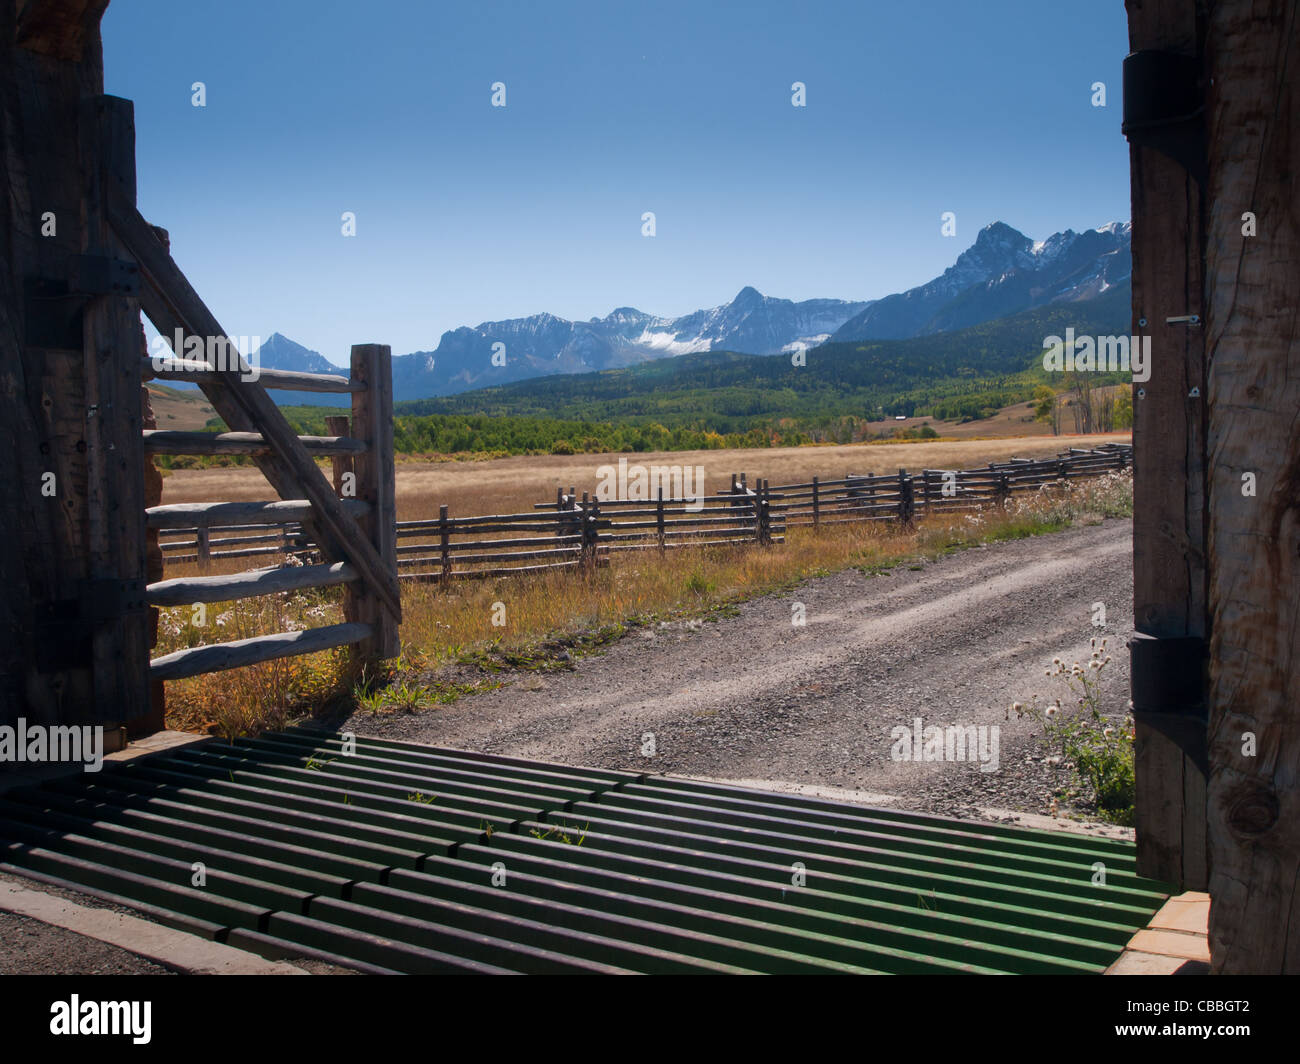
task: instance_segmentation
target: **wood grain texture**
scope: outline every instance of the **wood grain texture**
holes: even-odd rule
[[[158,681],[176,680],[207,673],[249,666],[280,658],[309,654],[363,641],[371,636],[369,626],[362,624],[344,623],[289,633],[280,633],[224,643],[180,650],[156,659],[150,665],[151,678]]]
[[[148,599],[151,605],[162,607],[231,601],[263,595],[337,585],[357,580],[359,575],[349,563],[338,562],[322,565],[256,570],[237,574],[205,577],[181,577],[150,584],[147,589]]]
[[[395,576],[397,570],[393,406],[390,348],[384,345],[369,344],[352,346],[350,378],[359,388],[352,394],[351,430],[366,446],[365,453],[352,457],[357,499],[369,504],[369,513],[358,523],[384,566]],[[360,659],[373,662],[396,656],[400,651],[399,627],[401,616],[400,605],[394,609],[365,586],[358,583],[347,588],[344,603],[346,619],[371,626],[372,638],[358,648]]]
[[[1211,502],[1210,531],[1212,638],[1209,809],[1212,971],[1223,973],[1300,973],[1300,388],[1300,5],[1294,0],[1222,0],[1212,8],[1209,61],[1213,79],[1209,115],[1212,211],[1207,245]],[[1243,236],[1243,212],[1255,213],[1257,235]],[[1256,476],[1256,495],[1243,495],[1243,474]],[[1245,733],[1256,736],[1257,755],[1244,756]]]
[[[152,506],[145,512],[149,528],[172,530],[192,530],[199,527],[220,528],[239,526],[299,523],[311,517],[310,501],[299,499],[262,502],[184,503]],[[368,504],[360,500],[346,499],[340,501],[345,511],[354,517],[364,516],[369,510]]]
[[[258,367],[257,380],[265,388],[291,390],[318,393],[349,393],[359,389],[359,385],[340,375],[269,369]],[[197,383],[201,381],[213,381],[219,376],[204,363],[178,358],[171,358],[156,364],[152,357],[146,359],[142,371],[146,379],[170,380]]]
[[[1201,255],[1204,194],[1197,182],[1175,161],[1151,149],[1131,145],[1133,293],[1132,335],[1153,337],[1151,380],[1133,386],[1134,542],[1134,627],[1156,637],[1207,636],[1207,574],[1205,555],[1205,355],[1202,329],[1165,323],[1167,317],[1203,313]],[[1207,877],[1201,772],[1173,741],[1139,720],[1135,740],[1138,869],[1142,875],[1202,890]],[[1158,50],[1198,56],[1203,32],[1193,0],[1128,0],[1131,51]]]
[[[83,102],[103,92],[97,15],[103,4],[52,4],[45,7],[0,3],[0,446],[6,458],[0,465],[0,612],[0,720],[97,723],[91,657],[69,647],[52,648],[39,632],[39,621],[54,604],[74,598],[88,573],[90,531],[86,514],[85,362],[80,303],[74,298],[45,304],[63,314],[65,339],[37,338],[27,288],[35,279],[67,277],[69,263],[87,248],[87,187],[83,179],[88,132],[82,129]],[[42,235],[43,215],[52,213],[58,226],[54,234]],[[43,648],[67,651],[62,661],[41,661]],[[56,494],[42,493],[43,477],[54,474]]]
[[[239,432],[211,433],[176,430],[148,430],[143,433],[143,444],[147,454],[232,455],[265,456],[275,454],[275,447],[260,432]],[[364,441],[346,437],[299,436],[299,442],[307,452],[316,456],[353,455],[365,452],[367,445]]]

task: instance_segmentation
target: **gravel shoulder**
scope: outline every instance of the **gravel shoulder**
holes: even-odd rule
[[[1129,700],[1126,643],[1132,631],[1132,521],[1108,519],[1098,524],[1016,541],[970,548],[939,559],[871,575],[851,570],[807,581],[792,592],[765,596],[741,604],[732,616],[639,629],[601,653],[583,657],[563,673],[505,673],[506,686],[418,714],[355,714],[340,726],[366,735],[574,764],[786,785],[814,785],[888,794],[900,808],[963,817],[982,816],[988,808],[1048,814],[1053,793],[1070,783],[1070,770],[1051,756],[1035,724],[1006,713],[1012,701],[1045,703],[1065,690],[1043,674],[1055,657],[1086,663],[1092,637],[1106,637],[1113,660],[1103,673],[1103,707],[1119,719]],[[918,716],[923,726],[999,726],[998,770],[966,762],[894,760],[894,727],[912,728]],[[1093,627],[1095,602],[1105,603],[1106,626]],[[791,623],[797,606],[802,606],[805,624]]]
[[[168,975],[176,973],[163,966],[113,945],[21,915],[0,910],[0,975]]]

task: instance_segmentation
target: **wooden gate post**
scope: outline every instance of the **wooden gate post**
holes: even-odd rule
[[[1209,935],[1213,973],[1300,974],[1300,650],[1296,611],[1300,596],[1300,331],[1296,316],[1300,271],[1300,12],[1294,0],[1220,0],[1210,9],[1207,81],[1209,208],[1206,261],[1210,482],[1209,544],[1212,627],[1209,708],[1208,833],[1211,865]]]
[[[113,723],[135,721],[131,731],[144,735],[162,726],[152,713],[148,673],[150,620],[145,600],[146,542],[140,343],[140,305],[130,292],[138,283],[138,272],[108,221],[107,198],[115,188],[133,201],[136,194],[135,135],[132,102],[103,95],[82,102],[81,143],[89,147],[82,176],[87,191],[86,253],[79,263],[80,287],[88,298],[83,313],[83,328],[89,587],[108,589],[106,608],[116,609],[117,616],[99,615],[92,637],[96,700],[112,713]],[[102,279],[96,277],[98,260],[106,263]]]
[[[1155,114],[1171,95],[1172,71],[1181,62],[1199,69],[1204,31],[1192,0],[1128,2],[1131,55],[1125,62],[1124,130],[1129,139],[1132,194],[1132,335],[1151,338],[1151,379],[1134,385],[1134,629],[1132,679],[1135,725],[1137,872],[1191,889],[1204,889],[1207,881],[1205,830],[1206,779],[1195,752],[1195,700],[1204,701],[1198,652],[1208,634],[1205,522],[1205,356],[1203,328],[1165,320],[1204,313],[1202,302],[1204,190],[1194,172],[1196,152],[1204,150],[1194,131]],[[1183,163],[1153,146],[1181,136],[1189,142]],[[1155,53],[1160,69],[1141,77],[1141,53]],[[1190,693],[1179,685],[1189,677],[1197,681]],[[1063,474],[1069,478],[1069,462],[1061,462]]]
[[[397,573],[393,408],[390,349],[387,345],[365,344],[351,348],[351,381],[364,387],[352,393],[352,434],[368,446],[365,452],[355,457],[356,497],[371,507],[360,523],[388,573]],[[400,652],[399,615],[394,615],[364,579],[349,584],[345,592],[345,620],[371,624],[372,636],[357,646],[358,658],[364,662],[376,662],[396,656]]]

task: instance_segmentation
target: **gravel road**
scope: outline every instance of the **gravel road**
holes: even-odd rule
[[[341,726],[362,734],[567,763],[796,786],[818,785],[888,795],[898,807],[957,816],[990,816],[989,808],[1043,814],[1071,776],[1029,720],[1005,719],[1011,701],[1048,703],[1065,689],[1043,675],[1055,657],[1086,663],[1092,637],[1106,637],[1113,659],[1102,675],[1106,713],[1121,718],[1129,699],[1126,641],[1132,632],[1132,521],[1109,519],[1100,524],[957,552],[940,560],[870,576],[852,570],[808,581],[792,592],[742,603],[735,616],[637,630],[603,653],[578,659],[570,672],[513,674],[505,687],[422,713],[394,715],[357,714]],[[918,716],[923,726],[999,726],[997,771],[966,761],[894,760],[892,729],[911,727]],[[1093,627],[1095,602],[1105,605],[1105,628]],[[805,625],[791,623],[796,605],[803,606]]]

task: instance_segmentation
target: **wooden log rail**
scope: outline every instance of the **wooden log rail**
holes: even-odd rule
[[[354,644],[363,660],[390,656],[397,651],[396,629],[373,594],[355,592],[366,581],[362,568],[348,561],[258,569],[227,575],[206,575],[211,561],[274,554],[311,557],[320,551],[306,533],[316,515],[316,504],[309,497],[260,502],[186,503],[148,508],[145,525],[156,530],[167,562],[196,561],[202,575],[167,579],[147,585],[148,605],[158,608],[240,600],[256,596],[334,586],[344,586],[346,623],[300,632],[282,633],[179,650],[150,662],[152,680],[171,680]],[[299,436],[296,441],[310,456],[334,458],[337,511],[362,528],[395,575],[397,566],[395,507],[392,470],[391,380],[386,349],[367,344],[353,349],[353,377],[268,371],[259,374],[263,386],[353,395],[352,436],[343,431],[325,437]],[[278,445],[260,431],[208,432],[145,431],[144,453],[275,456]],[[146,359],[148,376],[219,382],[219,374],[204,364],[175,359],[158,364]],[[331,428],[343,428],[349,418],[330,418]],[[343,481],[343,471],[352,475],[351,483]]]

